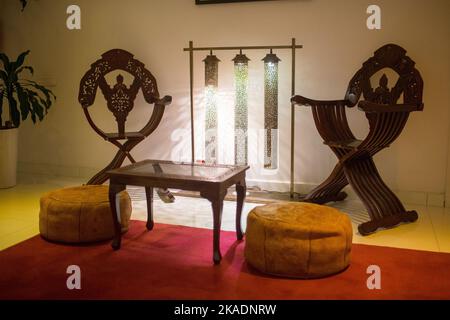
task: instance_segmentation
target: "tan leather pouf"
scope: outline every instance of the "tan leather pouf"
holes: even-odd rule
[[[288,202],[286,203],[278,203],[255,207],[248,215],[247,224],[245,250],[246,261],[255,268],[264,273],[281,276],[301,278],[316,278],[334,274],[344,269],[349,265],[352,240],[352,225],[347,215],[334,208],[314,204],[297,202]]]
[[[108,186],[98,185],[86,185],[75,187],[65,188],[52,191],[43,195],[40,200],[40,205],[39,224],[41,236],[49,240],[54,241],[68,243],[84,243],[112,239],[114,234],[112,215],[110,209],[108,191]],[[131,200],[127,192],[124,191],[120,193],[120,212],[121,216],[122,232],[127,232],[131,213]]]

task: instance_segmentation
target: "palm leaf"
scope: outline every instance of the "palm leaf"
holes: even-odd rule
[[[23,89],[25,94],[27,97],[29,112],[30,116],[31,114],[31,118],[34,124],[35,122],[36,124],[36,111],[33,109],[32,104],[32,100],[35,94],[35,93],[24,88],[21,89]]]
[[[33,76],[34,72],[34,69],[30,66],[24,66],[20,68],[16,71],[16,73],[17,75],[21,73],[21,72],[25,70],[29,70],[29,71]]]
[[[21,10],[23,11],[27,4],[27,0],[20,0],[20,1],[22,5],[22,9]]]
[[[20,113],[18,109],[17,108],[17,102],[12,94],[11,92],[11,94],[7,94],[7,98],[9,103],[10,117],[15,127],[18,127],[20,124]]]
[[[32,123],[36,123],[36,111],[34,108],[35,101],[36,99],[34,98],[36,94],[36,93],[27,89],[24,89],[28,99],[29,103],[29,109],[32,121],[34,122]]]
[[[21,117],[22,121],[26,120],[30,111],[30,106],[28,94],[26,92],[19,84],[16,84],[16,90],[20,106]]]
[[[36,93],[30,90],[26,89],[27,92],[30,100],[33,112],[37,115],[40,121],[42,121],[44,117],[44,112],[45,104],[44,107],[40,104],[39,97]],[[32,113],[32,119],[34,118],[33,122],[37,121],[35,120]]]
[[[41,105],[37,99],[33,99],[32,101],[33,109],[37,115],[39,119],[39,121],[42,121],[44,117],[44,107]]]
[[[27,84],[34,86],[39,90],[43,91],[44,92],[48,92],[55,100],[56,98],[56,97],[53,92],[49,89],[41,85],[40,85],[34,81],[30,80],[24,80],[27,81]]]
[[[36,123],[36,115],[35,111],[31,108],[30,109],[31,118],[34,124]]]
[[[0,91],[0,129],[2,126],[2,115],[3,103],[4,91]]]
[[[4,67],[4,69],[6,72],[10,72],[7,70],[9,70],[10,62],[9,58],[3,53],[0,53],[0,59],[3,63]]]
[[[30,80],[26,80],[27,82],[27,83],[23,85],[28,86],[30,86],[36,89],[44,94],[46,98],[46,103],[47,109],[50,108],[50,107],[52,103],[51,98],[55,99],[56,101],[56,97],[52,91],[39,84],[35,82]]]
[[[12,62],[9,59],[4,53],[0,53],[0,59],[3,64],[4,68],[0,68],[0,100],[5,97],[9,106],[9,118],[15,127],[19,127],[21,120],[25,121],[30,115],[33,122],[36,123],[37,119],[42,120],[56,98],[55,94],[49,89],[33,81],[25,79],[19,79],[19,74],[26,70],[33,74],[35,70],[30,66],[24,64],[26,57],[30,52],[29,50],[22,53],[18,56],[16,61]],[[3,104],[0,104],[0,126],[2,126],[2,110]]]
[[[50,109],[51,104],[52,103],[48,104],[47,101],[42,98],[38,95],[37,94],[36,99],[38,99],[40,104],[44,107],[45,114],[49,113],[48,112],[49,107]]]
[[[30,52],[30,50],[27,50],[19,55],[17,59],[12,65],[12,71],[16,71],[19,67],[21,67],[24,62],[25,58]]]
[[[8,81],[8,77],[7,73],[2,70],[0,70],[0,78],[4,81],[5,85]]]

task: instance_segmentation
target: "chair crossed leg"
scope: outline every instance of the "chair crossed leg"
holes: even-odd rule
[[[416,211],[406,211],[404,207],[398,198],[383,181],[379,174],[372,157],[368,156],[355,158],[346,157],[347,160],[341,161],[342,157],[328,178],[305,197],[304,201],[321,204],[332,201],[339,201],[345,199],[347,193],[340,191],[349,183],[367,208],[371,220],[358,226],[358,230],[361,235],[366,235],[376,231],[379,228],[388,228],[396,225],[402,222],[413,222],[418,219],[418,215]]]
[[[318,204],[323,204],[328,202],[344,200],[348,195],[344,192],[340,192],[348,183],[348,182],[341,165],[338,163],[328,178],[317,187],[310,192],[304,199],[304,201],[317,203]]]
[[[116,154],[112,161],[103,169],[96,174],[88,181],[87,185],[100,185],[107,181],[108,177],[107,172],[116,168],[120,168],[126,158],[128,158],[131,163],[136,163],[136,160],[131,156],[130,151],[138,144],[144,139],[137,139],[135,140],[128,140],[123,144],[122,144],[115,140],[109,141],[113,144],[119,148]],[[169,203],[174,202],[175,199],[171,192],[167,189],[157,189],[158,196],[160,197],[163,202]]]

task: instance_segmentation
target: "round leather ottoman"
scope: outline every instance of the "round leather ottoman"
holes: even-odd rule
[[[351,222],[347,215],[334,208],[309,203],[293,202],[277,203],[256,207],[248,214],[247,223],[245,253],[246,261],[255,268],[264,273],[280,276],[300,278],[317,278],[337,273],[343,270],[349,265],[352,240],[352,227]]]
[[[65,188],[52,191],[43,195],[40,200],[39,226],[41,236],[52,241],[68,243],[82,243],[99,241],[113,238],[114,232],[112,216],[110,209],[108,191],[108,186],[98,185],[87,185],[75,187]],[[131,200],[127,192],[124,191],[120,193],[120,212],[121,216],[122,232],[127,232],[131,213]]]

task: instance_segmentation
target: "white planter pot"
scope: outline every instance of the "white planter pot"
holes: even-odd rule
[[[8,188],[12,187],[16,185],[17,167],[18,141],[18,131],[17,127],[12,129],[0,129],[0,188]]]

